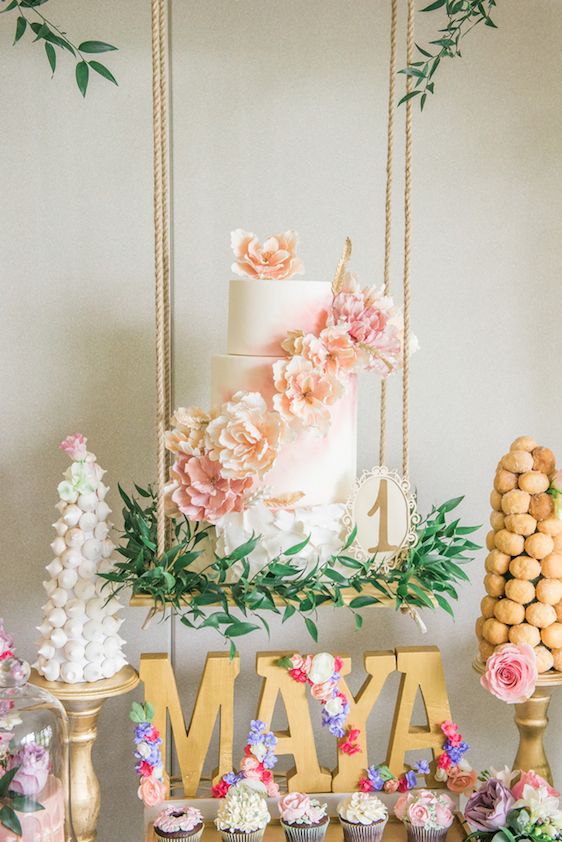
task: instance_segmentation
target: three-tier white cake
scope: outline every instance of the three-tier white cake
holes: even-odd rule
[[[227,354],[213,356],[211,394],[214,407],[228,400],[238,391],[259,392],[272,409],[275,390],[272,367],[276,360],[285,356],[281,344],[293,330],[318,334],[325,326],[332,295],[330,283],[320,281],[235,279],[230,282]],[[302,492],[299,505],[310,506],[343,503],[348,499],[356,477],[357,441],[357,392],[355,374],[347,379],[344,395],[329,408],[331,423],[325,437],[314,431],[303,430],[280,450],[274,466],[264,479],[272,498]]]

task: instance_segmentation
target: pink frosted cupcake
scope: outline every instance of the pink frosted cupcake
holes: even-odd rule
[[[321,804],[317,799],[311,798],[307,794],[293,792],[288,794],[278,802],[281,822],[287,842],[321,842],[324,838],[329,822],[329,818],[327,814],[327,804]]]
[[[204,824],[202,814],[198,809],[191,807],[184,808],[171,806],[161,811],[154,822],[154,831],[158,840],[190,840],[190,842],[198,842],[201,838]]]
[[[379,798],[369,793],[361,792],[356,792],[349,797],[341,801],[337,806],[338,817],[343,829],[344,838],[345,842],[378,842],[382,837],[388,818],[388,810]]]
[[[437,794],[423,789],[418,791],[409,791],[400,796],[395,805],[395,816],[405,824],[408,840],[412,842],[443,842],[454,820],[454,805],[450,797],[444,793]]]

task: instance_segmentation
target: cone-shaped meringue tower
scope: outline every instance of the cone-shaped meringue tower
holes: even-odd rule
[[[117,614],[122,605],[111,595],[109,585],[96,574],[109,572],[113,567],[112,555],[115,548],[110,536],[111,524],[107,519],[111,511],[105,500],[108,489],[102,479],[105,472],[97,463],[95,455],[86,450],[86,438],[81,433],[66,438],[59,447],[71,457],[72,462],[58,487],[59,501],[56,507],[61,515],[54,525],[56,536],[51,545],[54,557],[46,567],[50,578],[43,584],[49,600],[43,607],[43,622],[38,628],[41,635],[35,667],[46,680],[69,683],[92,682],[113,676],[126,664],[122,649],[124,642],[118,632],[123,621]]]

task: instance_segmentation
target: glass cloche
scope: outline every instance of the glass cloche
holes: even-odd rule
[[[30,666],[14,656],[12,638],[6,634],[0,620],[0,842],[74,842],[69,803],[69,774],[67,718],[62,704],[49,693],[28,683]]]

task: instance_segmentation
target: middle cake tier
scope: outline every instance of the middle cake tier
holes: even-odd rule
[[[352,490],[356,476],[357,446],[357,390],[356,377],[352,374],[347,382],[344,395],[330,408],[331,422],[330,427],[325,437],[308,430],[300,432],[295,439],[282,447],[273,468],[266,476],[264,481],[273,497],[300,492],[304,495],[299,501],[299,505],[309,506],[346,502]],[[217,406],[231,398],[238,391],[259,392],[272,409],[275,390],[272,369],[275,358],[226,354],[213,356],[211,387],[212,406]]]

